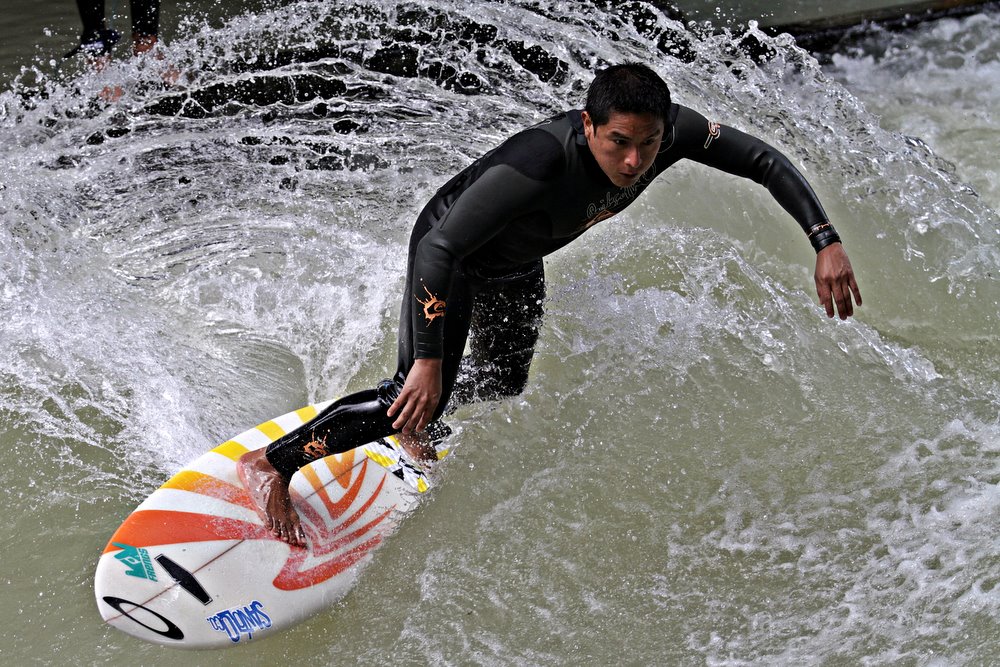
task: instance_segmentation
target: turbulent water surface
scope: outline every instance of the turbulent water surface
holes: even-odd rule
[[[117,63],[101,72],[28,72],[0,95],[0,441],[5,456],[0,491],[10,526],[2,539],[0,658],[11,664],[221,664],[308,659],[320,664],[988,664],[1000,651],[1000,398],[998,182],[998,14],[990,13],[857,42],[823,68],[788,39],[696,32],[636,2],[612,11],[587,3],[354,0],[292,3],[213,24],[185,23],[160,61]],[[678,165],[629,210],[550,259],[546,323],[527,392],[517,400],[456,412],[454,448],[441,484],[381,550],[355,590],[338,606],[293,630],[228,653],[183,654],[141,643],[101,624],[92,595],[93,566],[108,537],[131,509],[185,462],[247,427],[306,403],[374,383],[390,369],[408,228],[423,202],[447,177],[513,131],[580,102],[595,67],[628,59],[649,61],[667,78],[678,101],[777,144],[806,172],[847,244],[866,300],[855,321],[827,321],[812,294],[812,251],[795,224],[760,187],[693,165]],[[182,72],[173,87],[161,84],[168,67]],[[99,93],[118,86],[123,96],[106,104]]]

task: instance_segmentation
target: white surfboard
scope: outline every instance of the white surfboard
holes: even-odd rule
[[[98,563],[95,579],[96,600],[105,621],[122,631],[148,641],[181,648],[207,648],[233,646],[263,637],[291,626],[333,605],[353,587],[376,547],[398,526],[400,520],[430,485],[427,473],[405,456],[393,437],[314,462],[293,475],[290,487],[293,503],[301,518],[309,546],[296,548],[272,536],[254,510],[248,493],[237,476],[236,463],[245,452],[262,447],[313,419],[330,401],[292,412],[249,430],[205,454],[177,473],[135,510],[111,538]]]

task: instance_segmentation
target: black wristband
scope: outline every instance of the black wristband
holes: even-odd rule
[[[816,225],[810,229],[808,237],[814,249],[817,253],[831,244],[841,242],[840,236],[829,222]]]

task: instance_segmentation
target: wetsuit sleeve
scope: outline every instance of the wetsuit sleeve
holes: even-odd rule
[[[677,105],[676,119],[673,128],[673,142],[669,150],[678,157],[690,159],[725,172],[750,179],[766,187],[777,202],[794,218],[809,237],[817,252],[823,247],[839,240],[818,198],[809,183],[784,154],[763,141],[733,128],[708,121],[704,116],[689,108]]]
[[[538,209],[545,201],[550,189],[549,182],[563,159],[563,149],[550,134],[539,132],[527,132],[513,138],[483,160],[483,164],[470,168],[470,183],[460,185],[464,189],[417,245],[411,282],[414,293],[407,296],[415,300],[412,312],[413,349],[415,358],[440,358],[443,353],[443,333],[450,288],[456,265],[518,218]]]

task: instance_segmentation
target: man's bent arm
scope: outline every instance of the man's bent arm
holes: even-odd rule
[[[839,240],[822,205],[809,183],[783,153],[761,140],[734,128],[710,122],[701,114],[680,105],[673,129],[675,145],[670,148],[681,156],[728,173],[750,179],[766,187],[774,199],[793,217],[810,239],[816,251]]]
[[[765,142],[733,128],[709,122],[704,116],[686,107],[678,106],[670,151],[677,151],[679,155],[725,172],[751,179],[765,186],[774,198],[796,221],[807,235],[817,254],[814,278],[818,296],[829,317],[834,317],[834,305],[842,320],[853,314],[851,295],[859,306],[863,301],[849,260],[840,239],[811,186],[785,155]]]
[[[549,187],[545,178],[562,160],[562,150],[546,133],[539,142],[539,132],[528,132],[516,136],[487,158],[493,162],[459,196],[417,246],[412,277],[413,294],[406,297],[416,299],[421,306],[413,309],[413,347],[416,358],[439,358],[443,349],[443,325],[452,277],[456,264],[472,253],[500,232],[512,221],[536,208],[545,201]],[[504,161],[508,151],[522,153],[535,146],[535,174],[527,174]]]

